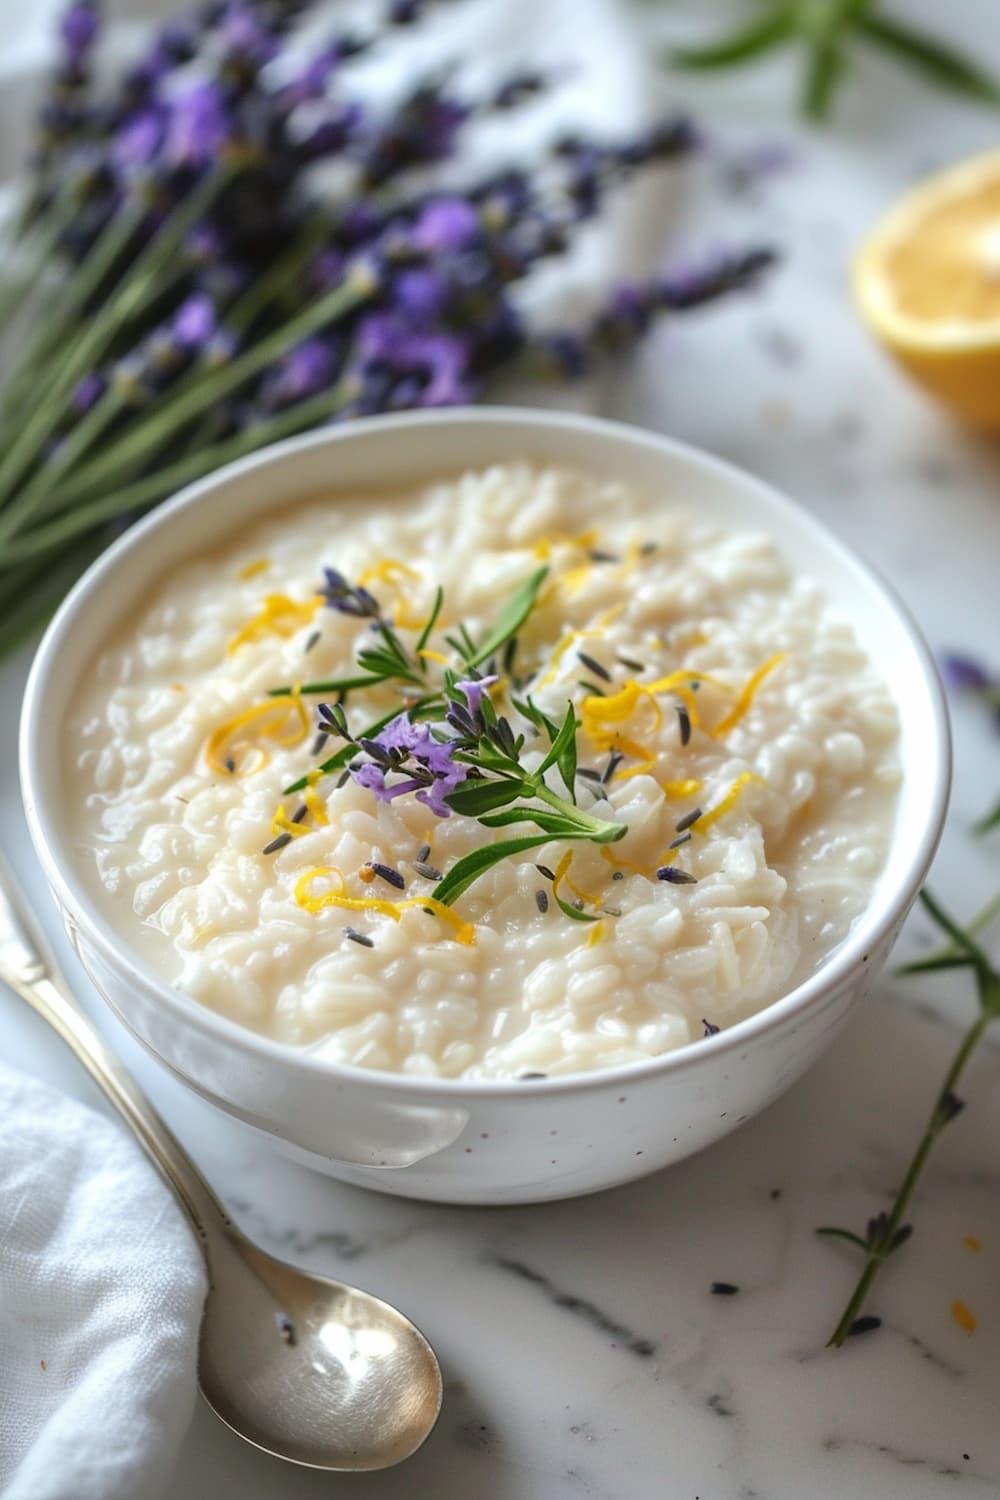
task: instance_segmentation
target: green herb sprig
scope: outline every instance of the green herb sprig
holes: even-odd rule
[[[848,70],[852,45],[865,44],[895,59],[938,87],[990,106],[1000,105],[1000,82],[973,59],[951,47],[945,41],[885,12],[874,0],[768,0],[749,21],[705,46],[674,48],[669,59],[679,69],[707,71],[748,64],[786,45],[802,47],[804,63],[799,99],[800,113],[819,122],[830,117],[836,92]]]
[[[434,890],[437,901],[450,905],[492,866],[506,858],[558,839],[610,843],[625,836],[627,825],[596,817],[576,805],[578,719],[570,702],[559,725],[542,712],[529,697],[514,704],[535,732],[548,738],[548,748],[534,771],[525,767],[522,757],[527,741],[495,707],[487,689],[497,678],[479,673],[480,665],[513,661],[517,635],[535,607],[549,569],[540,566],[515,589],[481,642],[475,642],[464,623],[445,638],[460,659],[460,670],[445,668],[440,684],[429,683],[421,654],[441,614],[443,593],[440,587],[412,654],[385,620],[376,599],[363,588],[352,587],[338,574],[328,570],[324,596],[331,607],[356,618],[368,620],[379,636],[377,645],[363,645],[355,658],[363,673],[271,689],[271,696],[337,693],[339,702],[318,707],[322,737],[337,736],[346,743],[318,767],[323,774],[368,766],[382,795],[393,790],[385,775],[399,776],[433,804],[437,782],[438,811],[473,818],[489,830],[527,824],[539,831],[488,844],[457,860]],[[382,686],[416,685],[429,690],[406,707],[395,707],[355,735],[350,729],[343,704],[351,692]],[[594,921],[598,917],[564,901],[554,892],[557,905],[571,920]],[[406,720],[406,726],[428,725],[422,737],[408,729],[383,742],[378,738],[396,722]],[[551,789],[545,776],[554,769],[565,788],[565,797]],[[286,795],[303,789],[311,779],[305,775],[285,789]]]
[[[993,1021],[1000,1018],[1000,974],[976,938],[1000,915],[1000,895],[992,899],[963,929],[926,890],[920,893],[924,906],[949,940],[940,950],[901,968],[900,973],[913,974],[964,968],[973,971],[979,1005],[975,1019],[965,1033],[946,1074],[924,1130],[890,1210],[871,1218],[863,1235],[839,1227],[820,1226],[816,1234],[850,1243],[865,1254],[864,1268],[843,1313],[827,1344],[840,1348],[849,1337],[879,1327],[879,1319],[863,1313],[872,1287],[886,1261],[909,1239],[913,1227],[904,1221],[916,1186],[940,1133],[965,1107],[958,1090],[963,1074],[981,1039]]]

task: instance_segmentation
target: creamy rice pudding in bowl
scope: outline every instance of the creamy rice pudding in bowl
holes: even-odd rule
[[[195,485],[123,538],[84,577],[46,633],[23,710],[22,779],[32,835],[82,963],[119,1018],[175,1073],[216,1104],[330,1174],[388,1191],[454,1202],[518,1202],[595,1190],[678,1160],[734,1127],[785,1089],[819,1053],[876,974],[917,891],[941,831],[950,769],[947,724],[936,674],[918,634],[885,588],[801,509],[733,468],[653,435],[580,417],[489,409],[380,418],[284,444]]]

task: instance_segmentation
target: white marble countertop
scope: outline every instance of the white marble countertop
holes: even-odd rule
[[[421,1453],[400,1470],[354,1479],[290,1470],[243,1445],[200,1406],[169,1493],[185,1499],[307,1500],[311,1497],[527,1500],[738,1500],[921,1500],[956,1492],[985,1500],[1000,1491],[997,1371],[1000,1364],[1000,1030],[970,1072],[965,1113],[947,1130],[914,1204],[915,1236],[885,1272],[872,1303],[884,1327],[835,1353],[822,1347],[858,1271],[851,1255],[813,1237],[821,1221],[858,1226],[888,1201],[974,1001],[963,975],[928,983],[887,978],[821,1064],[771,1110],[698,1158],[626,1188],[563,1204],[507,1210],[454,1210],[370,1195],[289,1166],[163,1074],[101,1011],[99,1019],[244,1226],[271,1250],[395,1300],[424,1327],[442,1358],[447,1394],[439,1426]],[[627,374],[607,380],[601,409],[702,444],[789,490],[874,563],[903,595],[935,647],[966,646],[997,658],[1000,539],[1000,447],[959,431],[888,366],[857,325],[844,294],[847,254],[883,204],[924,170],[995,142],[995,119],[870,68],[844,94],[845,124],[822,136],[790,127],[784,65],[765,71],[663,85],[732,143],[791,142],[786,169],[749,180],[715,162],[680,208],[677,245],[774,238],[786,259],[762,295],[662,330]],[[985,716],[963,706],[956,715],[957,779],[950,824],[931,882],[960,914],[969,914],[1000,885],[1000,839],[975,844],[966,829],[1000,789],[1000,741]],[[57,931],[23,831],[14,766],[15,721],[26,657],[0,673],[0,806],[4,843],[83,995],[88,989]],[[97,1094],[42,1026],[6,994],[0,994],[5,1057],[96,1104]],[[952,0],[950,33],[1000,67],[1000,37],[991,0]],[[638,23],[693,35],[701,7],[644,7]],[[912,917],[899,950],[911,952],[930,938],[924,918]],[[949,1315],[953,1298],[963,1298],[979,1321],[971,1337]],[[940,26],[940,8],[925,0],[906,9]],[[712,1296],[713,1280],[737,1284],[737,1296]]]

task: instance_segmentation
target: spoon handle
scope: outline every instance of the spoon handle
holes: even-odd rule
[[[0,861],[0,979],[30,1005],[66,1043],[128,1125],[185,1210],[208,1260],[210,1230],[216,1227],[232,1228],[230,1219],[188,1155],[72,995],[32,923],[8,868]]]

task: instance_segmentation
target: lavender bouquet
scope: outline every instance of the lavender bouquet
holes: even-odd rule
[[[0,602],[6,647],[43,618],[83,566],[129,523],[187,482],[274,440],[323,424],[378,412],[476,401],[512,366],[550,378],[576,378],[641,338],[661,313],[682,311],[754,282],[772,258],[765,247],[715,259],[702,270],[610,289],[604,305],[579,328],[532,328],[519,308],[518,286],[540,262],[565,253],[581,225],[599,214],[610,190],[645,167],[692,154],[698,142],[688,121],[669,118],[629,140],[556,139],[543,157],[446,188],[440,175],[446,162],[453,182],[465,129],[478,116],[526,107],[549,81],[528,70],[509,77],[484,98],[466,98],[441,78],[419,78],[396,106],[380,111],[347,93],[350,64],[390,32],[418,24],[429,0],[389,0],[380,29],[365,35],[336,31],[306,56],[294,33],[311,0],[212,0],[160,30],[146,54],[110,81],[97,82],[93,63],[100,30],[98,0],[73,0],[61,21],[60,57],[39,116],[36,146],[5,249],[0,311],[17,353],[6,356],[0,400]]]

